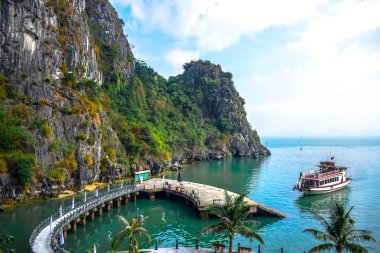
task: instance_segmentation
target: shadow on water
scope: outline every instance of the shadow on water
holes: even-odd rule
[[[325,194],[305,196],[301,196],[294,201],[296,207],[299,209],[301,216],[306,214],[307,215],[317,213],[327,213],[331,204],[336,203],[342,204],[348,207],[351,190],[349,186],[345,188],[335,192]]]

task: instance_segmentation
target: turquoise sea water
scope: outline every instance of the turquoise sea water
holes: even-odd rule
[[[183,179],[216,186],[239,193],[248,191],[251,198],[285,213],[287,217],[283,219],[269,218],[256,218],[261,223],[256,229],[264,237],[265,245],[260,246],[263,252],[280,252],[280,248],[284,247],[284,252],[303,252],[314,246],[317,242],[310,236],[301,232],[307,228],[321,228],[313,217],[313,213],[317,212],[323,215],[327,212],[329,204],[335,201],[354,207],[352,214],[356,221],[356,227],[373,231],[377,242],[368,244],[370,252],[380,252],[380,190],[378,186],[380,181],[380,138],[262,138],[262,142],[269,147],[273,155],[264,159],[227,159],[219,161],[200,162],[187,166],[181,173]],[[112,234],[122,228],[114,216],[118,214],[131,218],[141,215],[148,216],[144,224],[151,234],[153,241],[157,240],[160,247],[174,247],[177,238],[182,246],[193,246],[196,240],[200,240],[200,245],[206,247],[215,241],[228,241],[220,236],[202,235],[198,232],[204,225],[217,222],[216,219],[203,220],[199,219],[194,209],[180,200],[156,198],[156,200],[140,199],[136,202],[129,202],[128,206],[123,206],[96,218],[94,222],[89,221],[85,227],[78,227],[77,233],[69,233],[64,246],[74,252],[84,252],[95,243],[99,252],[105,252],[110,249]],[[321,160],[327,159],[330,154],[330,145],[337,164],[350,166],[349,175],[353,180],[347,188],[337,192],[320,196],[302,197],[300,193],[292,190],[297,178],[299,171],[311,169]],[[27,240],[34,226],[43,218],[56,211],[61,203],[69,205],[72,199],[41,202],[23,206],[11,212],[0,214],[0,233],[5,231],[14,234],[18,242],[15,246],[18,252],[26,252]],[[235,245],[239,242],[243,245],[257,248],[257,242],[250,243],[246,239],[237,237]],[[176,178],[176,173],[172,173],[169,177]],[[149,247],[143,241],[142,246]]]

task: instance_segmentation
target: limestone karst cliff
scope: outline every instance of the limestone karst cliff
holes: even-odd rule
[[[129,43],[123,32],[123,23],[108,0],[5,0],[0,2],[0,120],[0,197],[5,198],[19,196],[26,192],[31,194],[50,193],[68,187],[79,187],[97,180],[125,176],[132,164],[150,164],[156,171],[173,163],[188,163],[195,160],[218,159],[229,156],[245,156],[256,157],[270,154],[269,150],[262,146],[256,132],[252,130],[246,118],[243,100],[234,87],[231,73],[223,72],[220,66],[206,61],[198,61],[185,64],[183,74],[166,80],[143,62],[135,60]]]

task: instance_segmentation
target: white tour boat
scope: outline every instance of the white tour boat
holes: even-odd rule
[[[296,185],[294,186],[293,190],[295,189],[300,191],[304,193],[304,195],[311,195],[328,193],[342,189],[350,183],[351,179],[347,177],[347,167],[343,166],[336,166],[334,160],[332,156],[330,161],[323,161],[318,165],[319,170],[312,171],[308,171],[300,172],[300,175]]]

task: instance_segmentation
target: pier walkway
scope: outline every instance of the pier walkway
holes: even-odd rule
[[[126,186],[110,190],[100,194],[93,193],[95,195],[80,202],[74,203],[74,207],[70,206],[52,215],[52,224],[50,221],[50,217],[41,222],[34,230],[29,240],[29,253],[50,253],[54,252],[65,253],[70,253],[58,245],[59,237],[61,231],[65,236],[68,230],[75,232],[77,224],[82,225],[86,225],[86,219],[94,220],[94,215],[102,215],[103,209],[108,212],[112,206],[115,207],[119,207],[121,202],[127,203],[128,199],[132,197],[135,201],[138,193],[143,188],[142,184],[141,186]]]
[[[141,191],[148,193],[149,198],[155,198],[155,193],[163,191],[167,194],[173,194],[184,198],[187,200],[192,202],[198,210],[201,217],[204,218],[208,218],[208,212],[211,207],[216,204],[223,204],[224,200],[225,190],[217,187],[192,182],[184,181],[179,182],[171,179],[165,179],[165,181],[159,177],[144,181],[144,189]],[[250,211],[252,215],[269,216],[283,218],[285,217],[285,215],[269,207],[245,197],[245,201],[250,205]],[[228,191],[227,191],[230,195],[237,196],[238,194]]]
[[[95,215],[101,216],[103,212],[110,211],[112,207],[118,208],[121,203],[127,204],[129,200],[135,201],[138,194],[147,195],[149,199],[154,199],[158,193],[164,193],[167,198],[174,195],[185,199],[187,203],[192,203],[199,212],[201,218],[208,218],[210,208],[214,205],[224,203],[224,190],[219,188],[207,185],[184,181],[179,182],[175,180],[167,179],[164,181],[160,178],[155,178],[146,181],[138,186],[121,186],[117,188],[102,190],[101,194],[97,191],[90,197],[86,198],[81,201],[67,207],[60,212],[58,212],[42,221],[34,230],[29,240],[29,253],[51,253],[55,252],[70,253],[57,244],[61,235],[66,239],[67,231],[75,232],[77,225],[83,226],[86,225],[86,220],[94,220]],[[254,215],[278,217],[282,218],[286,216],[262,204],[247,198],[245,200],[250,205],[250,213]],[[229,194],[236,195],[236,193],[228,192]],[[202,252],[200,251],[190,251],[193,252]]]

